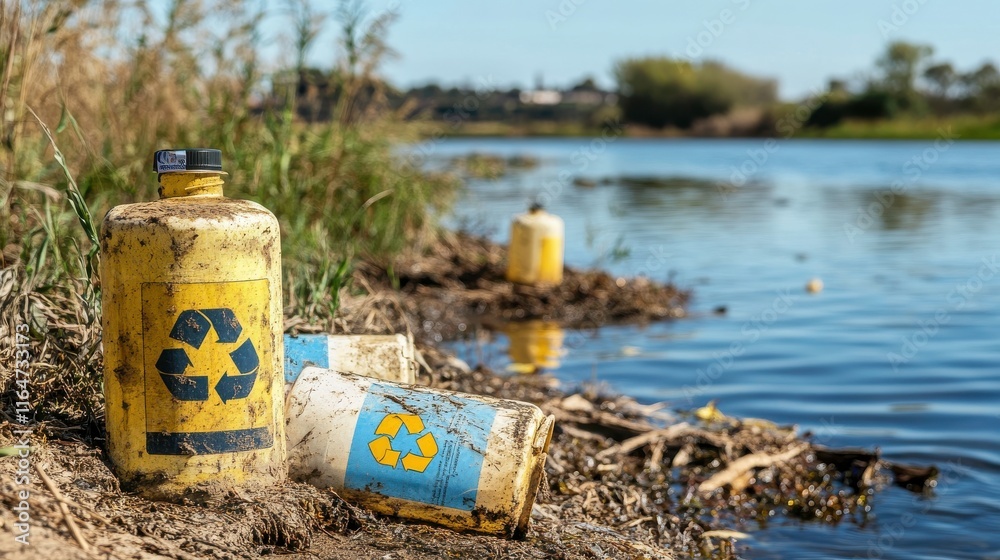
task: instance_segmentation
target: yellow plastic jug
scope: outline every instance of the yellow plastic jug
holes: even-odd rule
[[[511,236],[506,277],[508,281],[529,285],[546,284],[558,284],[562,282],[565,226],[562,219],[546,212],[537,204],[532,206],[529,212],[515,217],[511,227]]]
[[[115,206],[107,215],[101,229],[101,279],[103,295],[104,371],[108,453],[124,488],[153,497],[174,498],[194,486],[204,489],[268,484],[287,478],[284,426],[281,272],[279,225],[273,214],[256,203],[223,197],[221,151],[208,149],[175,149],[155,152],[153,171],[158,173],[160,201]]]

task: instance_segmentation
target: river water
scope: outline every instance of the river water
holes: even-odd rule
[[[778,519],[767,525],[741,528],[753,535],[745,555],[751,558],[1000,558],[1000,143],[956,142],[945,134],[936,142],[827,141],[568,139],[453,139],[423,146],[434,160],[472,152],[539,157],[540,166],[492,180],[473,180],[448,222],[507,241],[509,218],[538,198],[567,221],[567,264],[606,267],[616,274],[671,279],[695,293],[688,318],[638,327],[607,327],[596,333],[550,333],[545,344],[565,346],[544,351],[551,372],[569,386],[595,381],[645,402],[666,401],[685,409],[716,400],[725,414],[765,418],[815,432],[821,444],[881,449],[885,458],[904,463],[935,464],[943,471],[932,496],[921,497],[892,486],[875,496],[873,513],[862,523],[849,521],[833,526]],[[463,358],[502,369],[510,364],[510,338],[498,333],[488,344],[455,344]],[[821,293],[807,294],[805,284],[815,277],[824,283]]]

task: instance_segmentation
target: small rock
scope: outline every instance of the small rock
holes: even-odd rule
[[[588,400],[580,394],[574,394],[563,399],[561,405],[564,410],[572,412],[592,412],[594,409],[594,405]]]

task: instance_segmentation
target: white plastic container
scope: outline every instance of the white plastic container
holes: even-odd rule
[[[297,480],[332,489],[345,498],[380,513],[425,521],[453,528],[511,537],[525,535],[555,420],[532,404],[401,384],[311,367],[304,369],[288,396],[287,425],[290,476]]]
[[[294,383],[304,368],[311,366],[403,383],[416,383],[417,366],[413,341],[401,334],[389,335],[342,335],[313,334],[296,336],[284,335],[285,354],[284,373],[286,384]]]

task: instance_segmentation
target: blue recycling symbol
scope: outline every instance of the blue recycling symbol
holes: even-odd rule
[[[243,329],[230,308],[213,309],[185,310],[179,315],[169,334],[170,338],[197,349],[201,348],[211,328],[215,331],[218,343],[236,343]],[[164,383],[174,398],[184,401],[207,401],[209,397],[209,379],[207,375],[185,375],[188,366],[194,366],[184,348],[169,348],[162,351],[155,365]],[[247,398],[255,384],[260,357],[251,341],[248,337],[237,349],[228,353],[238,374],[231,375],[226,371],[213,389],[225,404],[229,400]]]

